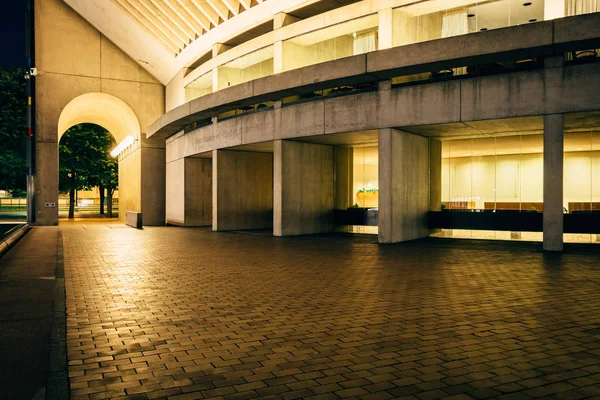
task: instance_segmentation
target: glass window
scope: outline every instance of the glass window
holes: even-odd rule
[[[544,0],[533,0],[529,2],[518,0],[475,1],[471,0],[433,0],[393,9],[393,46],[399,46],[442,38],[524,24],[544,20]]]
[[[595,213],[600,211],[600,133],[596,131],[564,133],[564,151],[563,200],[565,212],[569,214]],[[599,236],[595,234],[567,233],[563,235],[565,242],[598,242]]]
[[[213,89],[212,70],[196,79],[185,88],[185,98],[186,102],[205,95],[212,93]]]
[[[452,210],[491,211],[499,210],[506,211],[522,211],[543,212],[543,135],[517,135],[512,136],[448,140],[442,141],[442,208]],[[455,237],[468,238],[512,240],[542,240],[541,232],[472,231],[471,230],[444,230],[442,235]]]
[[[378,146],[366,146],[364,147],[355,147],[353,153],[353,182],[354,204],[361,208],[378,208]]]
[[[240,57],[228,63],[218,67],[218,90],[232,86],[263,77],[274,74],[273,57],[274,51],[272,46],[270,46],[254,52]]]
[[[600,12],[600,2],[596,0],[565,0],[565,15],[570,16]]]
[[[351,56],[377,50],[378,14],[369,16],[350,21],[289,39],[283,42],[283,70],[285,71]]]

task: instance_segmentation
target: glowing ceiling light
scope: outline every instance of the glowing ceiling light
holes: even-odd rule
[[[133,144],[135,140],[134,136],[130,135],[129,135],[114,148],[110,153],[111,157],[116,157],[120,154],[127,148]]]

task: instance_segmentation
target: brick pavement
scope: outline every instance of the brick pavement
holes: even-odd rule
[[[379,247],[370,240],[331,237],[279,238],[178,228],[146,228],[140,231],[118,225],[63,225],[67,302],[67,338],[71,395],[73,399],[199,399],[208,398],[231,399],[327,399],[348,398],[371,399],[459,399],[600,398],[600,252],[548,256],[534,250],[528,245],[466,243],[455,248],[446,241],[429,241]]]

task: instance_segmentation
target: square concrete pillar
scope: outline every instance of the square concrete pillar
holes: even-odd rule
[[[167,224],[183,226],[208,226],[212,224],[212,159],[185,158],[171,162],[167,164],[166,197],[166,220]]]
[[[37,159],[36,172],[35,199],[36,225],[58,225],[58,143],[50,141],[46,142],[40,141],[36,141],[36,155]],[[45,207],[46,203],[54,203],[57,207]]]
[[[441,211],[442,197],[442,144],[441,140],[429,139],[430,159],[430,200],[429,209],[432,211]]]
[[[273,227],[273,155],[269,153],[219,150],[213,150],[212,178],[213,212],[212,218],[214,231],[254,229],[264,229]]]
[[[352,206],[354,198],[353,187],[353,176],[354,162],[353,155],[355,150],[351,147],[336,146],[334,149],[334,163],[335,169],[334,178],[335,182],[334,201],[335,202],[334,207],[336,209],[344,210]]]
[[[273,224],[275,236],[285,236],[320,233],[333,231],[334,185],[334,151],[332,146],[300,142],[277,140],[274,144],[274,216]]]
[[[430,199],[429,180],[430,160],[429,139],[421,136],[411,134],[398,130],[388,128],[379,130],[379,243],[395,243],[429,236],[427,217]]]
[[[145,147],[140,148],[141,164],[141,180],[140,184],[141,190],[141,211],[143,215],[143,225],[148,226],[165,226],[165,204],[166,182],[166,155],[165,148]],[[120,208],[120,212],[134,211]],[[124,184],[120,181],[120,187]]]
[[[543,163],[544,167],[543,198],[544,202],[543,221],[543,247],[545,251],[563,251],[563,226],[564,220],[563,207],[563,177],[564,143],[564,115],[560,114],[544,115],[544,150]]]

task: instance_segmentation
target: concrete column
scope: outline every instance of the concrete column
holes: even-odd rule
[[[147,147],[141,147],[141,210],[143,217],[143,225],[148,226],[165,226],[165,221],[166,172],[166,157],[165,148]]]
[[[563,251],[563,223],[564,219],[563,208],[563,171],[564,149],[564,114],[553,114],[544,116],[544,188],[543,235],[543,247],[545,251]]]
[[[392,243],[410,240],[428,236],[427,214],[430,202],[429,179],[430,162],[429,157],[429,139],[394,129],[386,128],[379,131],[379,243]]]
[[[290,141],[277,140],[274,144],[274,217],[273,224],[275,236],[284,236],[309,234],[333,231],[334,185],[334,165],[333,146]]]
[[[36,172],[35,198],[36,225],[58,225],[58,143],[55,141],[48,141],[36,140],[36,155],[37,159]],[[45,207],[46,203],[54,203],[57,207]]]
[[[185,158],[171,162],[167,164],[166,196],[166,222],[173,225],[186,226],[208,226],[212,224],[212,159]]]
[[[430,187],[430,200],[429,209],[432,211],[441,211],[442,187],[442,144],[441,140],[429,139],[430,149],[430,177],[429,181]]]
[[[393,11],[390,7],[389,9],[380,10],[378,13],[379,27],[378,33],[379,39],[378,50],[387,49],[393,47]]]
[[[334,208],[344,210],[352,206],[353,202],[353,147],[346,147],[336,146],[334,150],[335,168],[335,197]]]
[[[213,150],[212,181],[213,210],[212,218],[214,231],[253,229],[263,229],[272,227],[273,221],[273,155],[269,153],[217,150]]]

